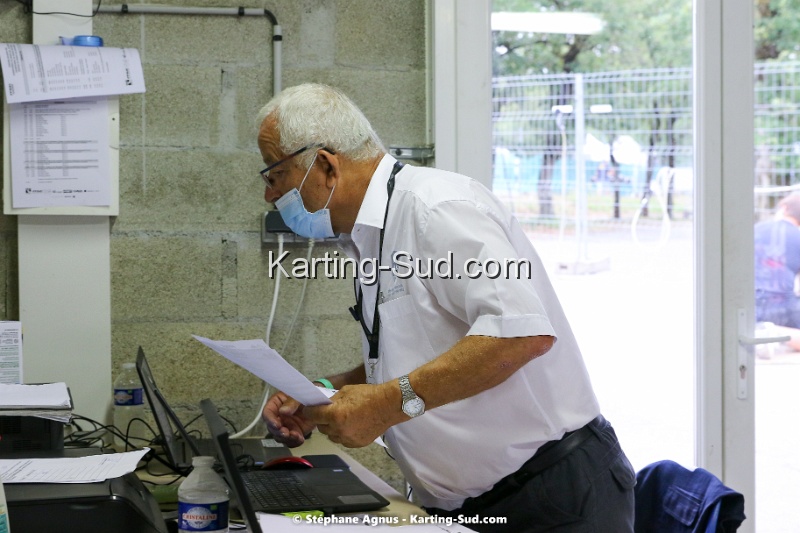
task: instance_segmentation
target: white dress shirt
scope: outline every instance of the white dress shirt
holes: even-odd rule
[[[422,505],[450,510],[460,507],[464,499],[488,491],[499,479],[515,471],[546,442],[585,425],[600,412],[578,345],[539,257],[517,221],[491,192],[474,180],[455,173],[407,165],[398,173],[390,202],[381,261],[380,348],[377,363],[372,367],[364,338],[364,358],[369,382],[379,383],[398,378],[442,354],[466,335],[500,337],[553,336],[557,339],[551,350],[522,367],[502,384],[468,398],[427,411],[421,416],[392,427],[383,438]],[[396,159],[386,154],[372,178],[351,234],[340,235],[340,247],[357,262],[377,257],[380,230],[383,225],[387,199],[386,185]],[[377,286],[364,284],[364,321],[371,328]],[[509,259],[521,265],[498,275],[498,267]],[[428,261],[438,262],[442,276],[428,270]],[[410,278],[408,264],[416,269],[415,259],[422,267]],[[481,276],[477,260],[487,269]],[[386,271],[397,260],[395,272]],[[465,261],[473,260],[465,271]],[[529,270],[520,260],[528,260]]]

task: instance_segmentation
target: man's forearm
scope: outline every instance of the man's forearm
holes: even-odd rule
[[[409,381],[416,394],[424,400],[428,410],[472,396],[498,385],[507,379],[515,372],[533,359],[546,353],[552,346],[555,338],[547,336],[541,336],[518,338],[500,338],[480,336],[467,336],[442,355],[420,367],[409,374]],[[400,411],[401,395],[397,379],[383,384],[388,403],[390,414],[397,415],[387,419],[393,424],[408,418]]]
[[[347,372],[346,372],[327,377],[335,389],[340,389],[346,385],[354,385],[366,383],[366,374],[364,365],[362,364]]]

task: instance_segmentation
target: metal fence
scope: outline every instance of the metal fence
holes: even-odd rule
[[[503,198],[522,221],[540,230],[580,226],[582,217],[592,232],[640,226],[663,230],[664,225],[691,221],[693,180],[692,169],[692,74],[690,68],[665,68],[601,73],[500,77],[493,79],[494,191]],[[800,62],[769,62],[755,65],[755,108],[754,187],[758,217],[770,212],[777,198],[795,190],[800,178]],[[576,138],[584,138],[582,151],[576,151]]]

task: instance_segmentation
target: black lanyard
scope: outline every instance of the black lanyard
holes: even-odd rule
[[[358,277],[358,273],[354,278],[354,291],[356,299],[356,305],[349,308],[349,310],[354,319],[360,323],[369,345],[369,359],[376,362],[379,356],[379,344],[380,324],[379,311],[378,307],[380,302],[380,267],[384,238],[384,234],[387,223],[390,202],[395,184],[395,176],[403,168],[404,164],[398,161],[394,165],[392,172],[387,183],[387,192],[388,194],[384,219],[383,226],[380,231],[379,244],[379,250],[375,272],[377,282],[375,304],[372,324],[372,328],[368,328],[365,322],[363,314],[363,291],[359,290]]]

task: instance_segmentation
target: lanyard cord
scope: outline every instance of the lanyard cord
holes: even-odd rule
[[[377,286],[372,328],[367,328],[363,314],[363,291],[359,289],[357,280],[358,276],[354,276],[354,291],[356,298],[356,305],[348,309],[354,318],[360,322],[361,326],[369,345],[369,360],[377,360],[379,356],[379,345],[380,323],[379,313],[380,293],[380,275],[381,269],[380,265],[381,261],[384,238],[384,234],[387,223],[390,202],[394,188],[396,174],[404,167],[403,163],[397,161],[394,166],[391,174],[387,183],[387,193],[388,193],[383,226],[380,231],[379,242],[379,251],[377,259],[376,274]]]

